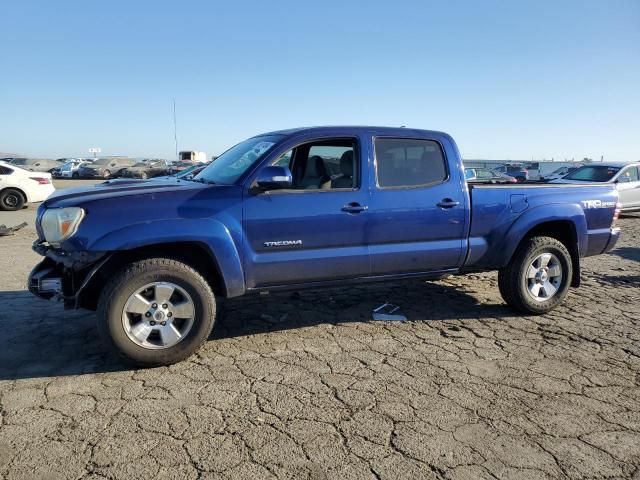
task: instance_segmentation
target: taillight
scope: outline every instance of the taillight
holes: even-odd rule
[[[31,179],[37,182],[42,185],[49,184],[51,183],[49,179],[48,178],[38,177],[28,177]]]
[[[622,209],[622,204],[619,202],[617,202],[616,205],[614,212],[612,223],[612,227],[618,219]]]

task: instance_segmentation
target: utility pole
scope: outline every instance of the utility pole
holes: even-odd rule
[[[178,149],[177,128],[176,106],[176,104],[175,97],[173,97],[173,114],[174,132],[175,154],[176,162],[178,159]]]

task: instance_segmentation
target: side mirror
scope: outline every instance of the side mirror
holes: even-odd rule
[[[291,188],[293,181],[291,172],[288,167],[274,166],[269,166],[263,168],[258,174],[255,182],[259,190],[263,191],[280,189]]]

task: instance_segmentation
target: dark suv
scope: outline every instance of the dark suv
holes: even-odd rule
[[[120,175],[124,169],[133,166],[136,162],[135,160],[127,158],[102,158],[96,160],[93,162],[82,167],[78,171],[78,173],[81,178],[112,178]]]

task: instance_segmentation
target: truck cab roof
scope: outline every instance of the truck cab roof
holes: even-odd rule
[[[263,133],[257,136],[276,135],[288,136],[298,134],[342,135],[349,136],[356,134],[373,134],[406,137],[407,136],[448,136],[448,134],[440,131],[417,129],[402,127],[368,126],[315,126],[286,129]]]

